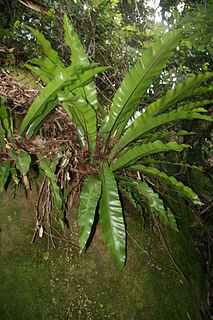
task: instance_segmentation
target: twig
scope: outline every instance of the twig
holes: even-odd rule
[[[190,290],[197,303],[200,305],[199,299],[198,298],[190,282],[187,278],[186,276],[181,269],[173,257],[163,236],[159,223],[157,217],[153,216],[157,229],[159,233],[161,242],[165,249],[170,259],[177,271],[180,275],[186,284],[187,286]]]
[[[138,248],[150,258],[158,265],[165,269],[165,268],[170,271],[174,271],[174,269],[168,268],[163,265],[157,260],[147,251],[137,242],[129,232],[130,231],[126,231],[128,235],[132,240],[138,247]]]

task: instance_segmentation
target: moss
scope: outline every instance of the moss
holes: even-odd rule
[[[1,318],[14,320],[37,319],[90,319],[94,320],[111,319],[115,320],[130,319],[142,319],[146,320],[155,319],[187,319],[187,313],[194,319],[199,319],[196,303],[187,287],[182,283],[179,275],[171,270],[173,267],[163,249],[158,237],[148,227],[142,230],[140,218],[131,209],[127,206],[126,219],[129,234],[133,235],[134,241],[128,236],[127,261],[126,266],[122,272],[116,270],[111,257],[106,249],[101,236],[101,226],[98,224],[94,238],[86,253],[79,256],[77,243],[78,229],[76,221],[78,202],[76,197],[73,210],[69,217],[70,227],[65,233],[70,242],[65,243],[61,241],[57,243],[57,248],[47,251],[47,238],[37,239],[33,245],[30,244],[34,228],[34,220],[35,202],[32,195],[27,199],[23,197],[22,191],[18,189],[16,199],[12,201],[8,194],[0,196],[2,211],[0,220],[1,230],[0,248],[2,253],[0,259],[0,298],[1,302],[0,309]],[[179,247],[174,251],[184,264],[194,264],[197,257],[189,255],[179,254],[180,250],[179,246],[182,242],[175,244],[171,236],[170,245]],[[158,265],[136,245],[135,241],[160,261]],[[200,270],[200,261],[197,260],[196,268]],[[191,267],[184,269],[187,273],[191,271]],[[199,276],[193,276],[194,281],[198,281]],[[12,219],[8,219],[10,215]]]

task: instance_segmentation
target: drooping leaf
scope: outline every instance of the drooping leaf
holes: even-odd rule
[[[130,117],[133,113],[139,102],[149,86],[150,86],[155,77],[159,74],[162,69],[166,64],[171,53],[173,49],[177,46],[181,32],[177,30],[168,33],[161,37],[161,39],[143,53],[143,56],[129,72],[114,96],[112,105],[110,110],[109,119],[105,131],[106,134],[105,145],[107,148],[110,137],[115,130],[118,130],[116,137],[119,137]]]
[[[129,202],[137,211],[141,213],[142,211],[142,209],[138,202],[136,200],[135,194],[136,196],[136,194],[132,192],[125,186],[125,188],[120,182],[118,185],[120,191],[125,197]]]
[[[45,38],[38,30],[33,28],[29,26],[27,26],[28,30],[30,30],[36,38],[39,44],[42,46],[44,53],[49,60],[56,65],[62,69],[64,68],[64,66],[58,55],[56,51],[52,49],[50,42],[46,39]]]
[[[149,176],[156,178],[160,181],[166,185],[173,187],[178,193],[178,195],[183,196],[181,197],[186,197],[190,200],[195,204],[197,204],[201,205],[201,201],[200,201],[198,196],[194,193],[192,189],[187,186],[186,186],[181,182],[177,180],[172,176],[168,176],[166,173],[161,171],[156,168],[152,167],[147,167],[143,165],[135,165],[130,167],[130,170],[138,171],[143,173]]]
[[[170,209],[168,208],[166,212],[163,202],[159,197],[158,193],[154,192],[154,191],[146,182],[138,181],[136,182],[138,191],[146,200],[150,209],[153,213],[158,213],[159,219],[165,223],[163,224],[170,226],[173,230],[177,232],[178,230],[175,218]]]
[[[97,176],[91,175],[84,181],[84,183],[83,188],[81,192],[80,199],[80,205],[78,213],[78,223],[80,228],[79,241],[80,252],[82,252],[88,240],[94,220],[97,204],[100,196],[101,190],[101,183]]]
[[[137,160],[148,155],[158,153],[172,151],[182,151],[183,149],[188,147],[188,145],[182,144],[180,145],[173,141],[166,144],[162,143],[159,139],[155,141],[147,144],[136,145],[136,146],[129,149],[121,154],[111,166],[112,171],[115,171],[132,165],[137,162]]]
[[[120,201],[116,182],[113,174],[106,161],[103,166],[100,170],[100,177],[102,184],[102,190],[99,209],[100,216],[102,227],[102,231],[104,240],[110,252],[115,259],[117,265],[121,270],[125,263],[126,256],[125,251],[126,244],[125,235],[125,226],[123,216],[122,209]]]
[[[180,111],[173,110],[171,112],[159,115],[150,119],[149,121],[144,119],[144,115],[139,116],[127,130],[124,135],[118,142],[113,149],[110,155],[111,160],[119,151],[120,151],[125,147],[129,145],[132,142],[136,140],[146,133],[165,124],[185,119],[185,120],[200,119],[208,121],[212,121],[211,117],[194,112]]]
[[[0,191],[1,193],[4,189],[4,187],[7,181],[10,171],[10,161],[4,161],[6,162],[1,162],[0,165]]]
[[[59,211],[62,209],[62,203],[63,205],[61,193],[59,186],[57,184],[57,178],[52,169],[49,160],[46,158],[42,158],[39,162],[40,169],[41,168],[44,172],[45,174],[49,179],[51,183],[51,188],[55,202],[56,206]]]
[[[41,124],[47,117],[49,113],[53,110],[56,105],[57,99],[57,93],[65,87],[69,82],[69,87],[70,91],[74,90],[79,87],[84,85],[88,81],[96,74],[100,72],[104,71],[108,68],[96,67],[92,66],[84,67],[72,67],[72,66],[65,69],[57,74],[56,77],[43,88],[40,95],[33,103],[30,108],[21,125],[20,131],[21,135],[29,126],[28,135],[31,136],[33,135],[35,126],[31,128],[32,123],[37,120],[36,125],[38,127],[40,122]],[[83,82],[78,78],[79,73],[83,73],[81,72],[85,72],[85,76]],[[46,106],[49,102],[52,106],[47,109]],[[93,70],[87,70],[91,68]]]
[[[26,176],[29,170],[31,161],[31,158],[29,154],[23,150],[20,151],[20,153],[17,152],[12,149],[10,149],[10,157],[15,161],[17,169],[20,171],[23,176]]]

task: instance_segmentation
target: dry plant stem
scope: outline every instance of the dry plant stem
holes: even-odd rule
[[[152,258],[150,259],[154,261],[153,262],[165,269],[165,268],[170,271],[174,271],[174,269],[168,268],[167,268],[163,265],[157,260],[147,251],[140,245],[128,231],[126,231],[128,235],[131,239],[142,252],[146,254],[149,258]]]
[[[54,231],[55,229],[55,233],[56,232],[60,235],[60,239],[58,236],[57,238],[64,241],[68,241],[57,229],[53,226],[51,226]],[[51,235],[55,238],[57,237],[55,236]]]
[[[39,192],[38,199],[37,198],[36,214],[36,224],[33,236],[31,241],[31,245],[35,240],[36,236],[39,229],[39,226],[41,222],[41,219],[39,211],[39,207],[41,196],[42,195],[46,180],[46,177],[45,177],[42,182]]]
[[[52,198],[50,188],[50,181],[48,181],[47,188],[47,209],[46,207],[47,224],[49,231],[49,237],[48,237],[51,241],[54,248],[55,248],[55,244],[53,238],[52,232],[51,219],[52,203]],[[48,241],[48,245],[49,246],[49,243]],[[48,249],[50,248],[48,247]]]
[[[74,198],[77,190],[79,186],[79,176],[77,172],[75,179],[74,179],[72,188],[70,196],[68,202],[68,210],[72,210],[71,209],[73,205]]]

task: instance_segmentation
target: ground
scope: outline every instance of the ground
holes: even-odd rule
[[[113,261],[105,247],[101,235],[101,227],[98,223],[95,235],[87,252],[79,255],[77,240],[78,235],[77,216],[77,210],[80,196],[76,195],[72,211],[68,214],[69,228],[64,231],[69,242],[60,241],[56,242],[56,249],[47,250],[47,237],[37,238],[32,245],[31,241],[34,229],[36,192],[31,190],[26,199],[22,188],[18,188],[14,200],[11,191],[0,194],[1,207],[0,212],[0,319],[6,320],[45,319],[64,319],[95,320],[108,319],[119,320],[126,319],[161,320],[200,319],[198,303],[191,290],[177,272],[167,255],[155,231],[152,230],[149,223],[142,229],[140,216],[135,213],[132,208],[126,205],[125,216],[128,231],[127,262],[123,272],[116,270]],[[164,235],[168,241],[169,248],[174,248],[175,259],[193,286],[197,296],[202,295],[202,261],[189,242],[185,243],[181,232],[177,235],[173,232],[165,231]],[[159,262],[151,259],[150,254]]]

